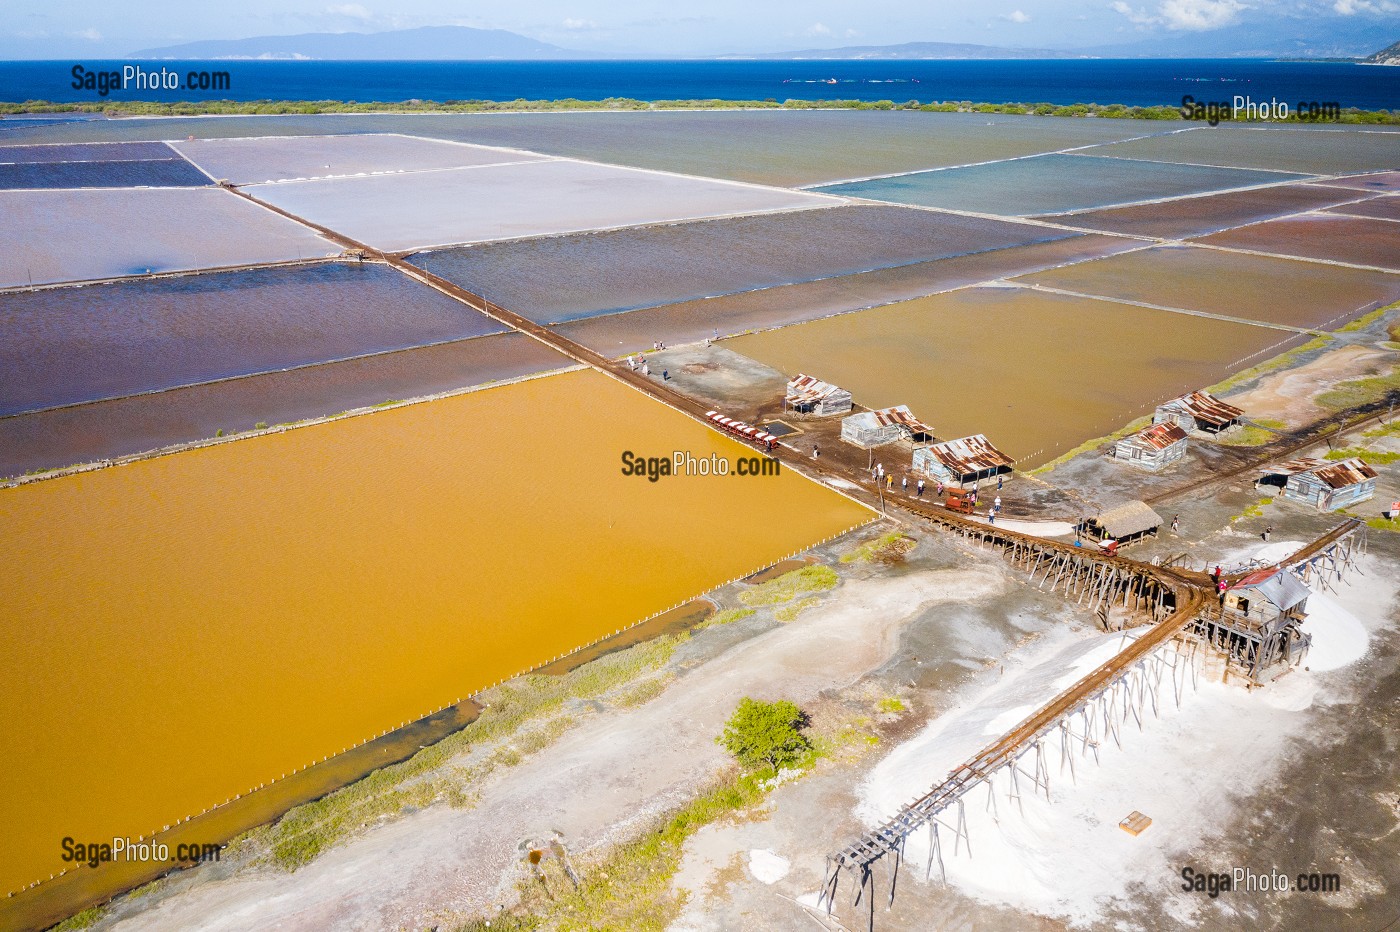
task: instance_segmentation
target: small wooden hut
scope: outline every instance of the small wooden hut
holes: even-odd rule
[[[928,442],[933,440],[933,429],[917,419],[905,404],[888,408],[863,412],[842,419],[841,439],[863,448],[869,448],[904,439],[909,439],[916,442]]]
[[[822,416],[844,413],[852,410],[852,398],[850,392],[805,374],[799,374],[788,381],[784,402],[784,409]]]
[[[984,435],[979,434],[917,448],[913,455],[912,469],[946,485],[964,486],[970,483],[975,485],[981,481],[1011,471],[1014,467],[1014,460],[992,445]]]
[[[1196,391],[1164,403],[1156,408],[1154,415],[1154,423],[1174,422],[1188,433],[1194,431],[1210,434],[1219,434],[1239,426],[1244,415],[1244,410],[1219,400],[1205,391]]]
[[[1113,458],[1150,471],[1157,471],[1174,462],[1178,461],[1185,455],[1188,439],[1186,432],[1176,422],[1164,422],[1155,424],[1117,442],[1114,446]]]
[[[1337,461],[1303,458],[1265,469],[1256,485],[1278,487],[1283,498],[1311,505],[1321,511],[1331,511],[1356,504],[1374,496],[1378,474],[1371,466],[1359,458]]]
[[[1102,542],[1112,540],[1122,546],[1137,540],[1156,535],[1163,521],[1160,516],[1142,501],[1131,501],[1104,511],[1096,517],[1086,519],[1083,527],[1084,533],[1092,539]]]

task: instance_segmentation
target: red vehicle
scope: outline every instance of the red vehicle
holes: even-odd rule
[[[945,507],[951,511],[962,514],[973,514],[974,506],[970,493],[961,490],[949,489],[944,502]]]

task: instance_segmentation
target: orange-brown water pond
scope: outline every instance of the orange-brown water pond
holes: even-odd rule
[[[874,408],[906,403],[945,440],[980,432],[1026,467],[1039,464],[1088,439],[1107,434],[1175,394],[1214,383],[1255,354],[1277,352],[1297,340],[1275,330],[1183,314],[1015,288],[967,289],[736,338],[724,345],[788,374],[806,373],[851,390],[855,403]]]
[[[151,833],[308,765],[868,520],[870,511],[793,473],[763,478],[669,476],[655,482],[621,473],[621,453],[668,457],[676,448],[733,459],[753,452],[599,373],[575,372],[2,490],[0,524],[8,551],[0,576],[0,698],[7,724],[0,736],[1,890],[11,891],[62,869],[61,839],[97,842]]]

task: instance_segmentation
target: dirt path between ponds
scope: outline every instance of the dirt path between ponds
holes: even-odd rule
[[[1228,398],[1231,403],[1246,410],[1252,418],[1278,419],[1297,429],[1334,414],[1333,410],[1316,404],[1315,397],[1341,382],[1372,376],[1388,371],[1397,358],[1395,353],[1370,344],[1358,344],[1338,348],[1296,368],[1266,375],[1255,388]]]
[[[224,880],[197,880],[189,889],[118,906],[117,913],[141,910],[105,927],[124,929],[352,929],[417,928],[513,901],[518,841],[529,836],[561,831],[577,851],[623,839],[662,811],[687,799],[725,760],[713,739],[741,696],[808,701],[825,689],[845,687],[886,662],[896,651],[902,626],[938,602],[973,602],[999,593],[1008,583],[999,567],[973,565],[951,570],[847,580],[828,599],[793,622],[746,640],[680,677],[659,698],[632,710],[603,712],[563,736],[557,743],[481,786],[478,806],[467,811],[435,806],[384,825],[339,846],[292,875],[268,867]]]

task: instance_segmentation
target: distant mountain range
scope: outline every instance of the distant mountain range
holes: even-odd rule
[[[1072,49],[1013,48],[938,42],[912,42],[883,46],[860,46],[738,55],[700,56],[725,60],[939,60],[1124,58],[1232,58],[1239,57],[1360,59],[1394,37],[1389,25],[1358,18],[1329,22],[1327,30],[1309,29],[1306,22],[1288,19],[1262,19],[1201,33],[1163,33],[1118,44]],[[323,33],[201,41],[136,51],[130,57],[153,59],[388,60],[566,60],[643,58],[650,56],[594,53],[567,49],[508,31],[454,26],[442,26],[373,33]],[[1383,64],[1400,60],[1399,43],[1365,60]]]
[[[1400,41],[1364,59],[1364,63],[1386,65],[1400,66]]]
[[[852,46],[828,49],[810,49],[797,51],[716,56],[725,60],[968,60],[991,59],[1054,59],[1082,57],[1073,51],[995,47],[982,45],[935,42],[911,42],[896,45],[878,46]]]
[[[207,40],[132,52],[132,57],[161,59],[382,60],[509,60],[592,57],[504,30],[490,30],[456,26],[440,26],[371,33],[311,33],[289,36],[271,36],[226,40]]]

